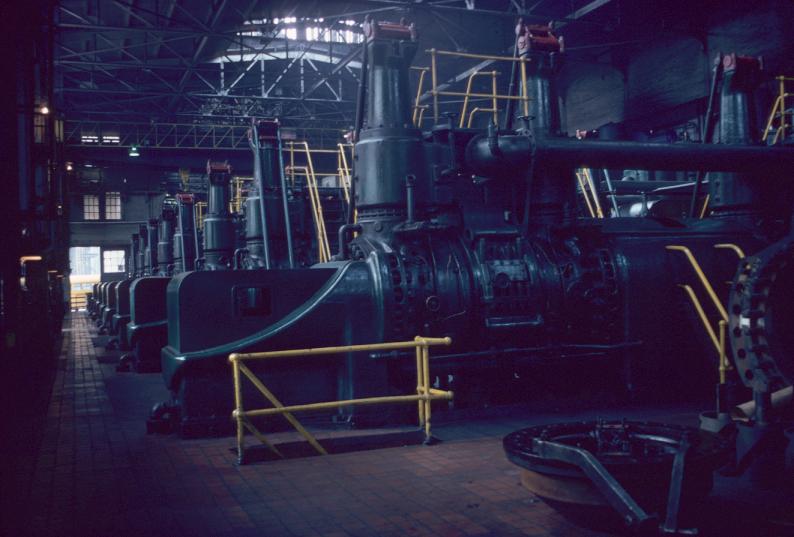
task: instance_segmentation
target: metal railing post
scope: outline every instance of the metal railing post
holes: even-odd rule
[[[520,56],[520,70],[522,82],[522,91],[524,116],[529,116],[529,100],[527,82],[527,78],[526,59],[524,56]]]
[[[422,92],[424,80],[426,74],[428,69],[426,68],[417,68],[420,72],[417,88],[417,93],[415,99],[412,116],[412,122],[414,126],[420,126],[422,120],[418,118],[418,112],[420,108],[420,100]]]
[[[431,388],[429,365],[429,347],[435,345],[451,345],[451,338],[426,338],[417,336],[411,341],[288,350],[253,353],[233,353],[228,357],[233,369],[236,408],[232,414],[238,425],[237,433],[238,459],[242,465],[245,461],[244,428],[248,430],[277,456],[284,457],[248,419],[280,414],[321,454],[325,455],[327,452],[311,433],[302,426],[292,413],[313,410],[325,410],[348,406],[405,403],[416,403],[420,422],[420,430],[424,428],[425,443],[429,445],[432,441],[430,413],[432,400],[450,400],[454,397],[451,391]],[[285,406],[243,362],[247,360],[255,360],[285,358],[304,358],[310,356],[339,354],[352,352],[397,350],[400,349],[414,349],[417,369],[417,387],[415,395],[395,395],[320,402]],[[274,408],[265,408],[243,411],[240,371],[244,374],[264,397],[272,404]]]
[[[591,203],[585,182],[580,172],[575,172],[579,185],[589,213],[592,219],[596,217],[595,213]]]
[[[709,281],[698,262],[689,248],[684,246],[672,245],[668,245],[665,249],[673,251],[680,251],[686,256],[690,264],[693,268],[697,276],[716,308],[720,314],[721,318],[727,321],[728,317],[727,311],[720,301]]]
[[[431,431],[431,408],[430,389],[429,366],[429,348],[423,339],[422,349],[422,353],[424,385],[425,408],[424,412],[425,416],[425,443],[430,443],[432,438]]]
[[[229,357],[232,364],[233,372],[235,407],[235,414],[237,425],[237,440],[238,464],[244,464],[244,416],[240,379],[239,362],[235,354]]]
[[[438,100],[437,77],[436,52],[435,48],[430,50],[431,56],[431,81],[432,85],[431,94],[433,98],[433,111],[434,123],[438,123]]]
[[[492,80],[492,86],[493,100],[492,98],[493,117],[494,125],[498,127],[498,102],[497,98],[498,94],[497,77],[498,74],[496,70],[491,70]]]
[[[417,382],[416,390],[418,395],[423,395],[424,391],[423,386],[423,361],[422,348],[419,343],[421,340],[420,336],[416,336],[414,340],[416,342],[415,351],[416,364]],[[418,420],[420,428],[424,427],[425,422],[424,401],[420,400],[417,402],[418,410]]]
[[[720,319],[718,325],[719,323],[719,380],[720,384],[726,384],[726,372],[728,368],[726,349],[726,335],[727,321]]]
[[[597,190],[589,168],[583,168],[584,175],[589,185],[598,218],[604,218],[604,214],[601,206]]]

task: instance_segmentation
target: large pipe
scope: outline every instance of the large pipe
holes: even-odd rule
[[[676,170],[743,171],[748,172],[777,171],[783,168],[794,166],[794,150],[776,147],[766,147],[720,144],[699,144],[689,143],[669,144],[638,142],[588,141],[560,138],[550,138],[510,134],[498,136],[496,140],[489,140],[485,134],[472,139],[466,150],[466,162],[471,171],[479,175],[488,177],[523,174],[534,160],[535,170],[540,166],[566,167],[570,168],[585,167],[601,168],[618,167],[643,169]]]

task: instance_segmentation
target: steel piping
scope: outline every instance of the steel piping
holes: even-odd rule
[[[466,148],[466,162],[468,167],[477,174],[487,176],[526,170],[534,160],[534,166],[570,167],[615,168],[662,170],[694,170],[752,172],[771,170],[794,166],[794,150],[776,147],[719,144],[699,144],[691,143],[669,144],[641,142],[590,141],[511,134],[501,135],[495,133],[474,137]]]

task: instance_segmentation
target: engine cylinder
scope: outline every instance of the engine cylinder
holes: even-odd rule
[[[226,163],[218,163],[208,162],[208,182],[209,180],[207,214],[204,220],[203,238],[204,246],[205,270],[226,270],[229,266],[234,252],[235,238],[234,223],[229,208],[229,187],[231,176],[231,167]]]

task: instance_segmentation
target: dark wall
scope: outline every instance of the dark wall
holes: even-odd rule
[[[790,31],[794,17],[794,2],[783,0],[762,1],[722,4],[712,9],[705,8],[707,1],[690,7],[691,12],[669,13],[670,21],[661,15],[654,25],[654,14],[648,14],[648,21],[639,24],[636,33],[648,41],[603,50],[600,56],[568,62],[561,75],[561,90],[566,108],[567,130],[592,129],[609,122],[626,122],[631,130],[644,130],[668,126],[695,118],[703,114],[709,89],[713,60],[719,52],[763,57],[765,70],[770,76],[794,73],[794,32]],[[575,35],[566,37],[566,44],[573,47],[577,44]],[[615,35],[613,39],[620,42],[630,37]],[[653,3],[639,2],[651,10],[655,8]]]
[[[72,176],[73,186],[70,198],[70,214],[71,246],[99,246],[105,248],[128,247],[131,235],[137,232],[140,224],[145,224],[149,219],[159,216],[164,193],[162,187],[163,173],[134,167],[110,166],[102,168],[78,168]],[[119,192],[121,196],[121,220],[105,220],[105,192]],[[100,206],[100,220],[86,221],[83,217],[83,194],[93,194],[99,196]]]

